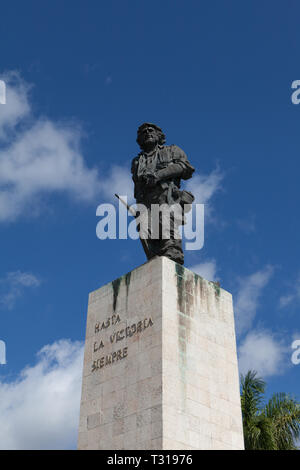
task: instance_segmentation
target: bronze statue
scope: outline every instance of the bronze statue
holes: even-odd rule
[[[182,241],[178,235],[178,227],[185,223],[184,214],[189,208],[194,199],[193,195],[187,191],[180,191],[180,185],[181,179],[187,180],[192,177],[194,170],[183,150],[176,145],[164,146],[165,140],[165,135],[157,125],[150,123],[144,123],[137,130],[137,142],[142,150],[132,161],[132,178],[134,182],[134,196],[138,204],[142,204],[147,209],[140,215],[138,228],[141,241],[148,260],[155,256],[165,256],[178,263],[183,264],[184,258],[182,247]],[[169,233],[166,239],[163,227],[163,215],[159,213],[159,234],[158,238],[153,237],[151,208],[153,204],[160,205],[176,206],[181,208],[181,212],[171,216]],[[147,218],[146,230],[142,229]]]

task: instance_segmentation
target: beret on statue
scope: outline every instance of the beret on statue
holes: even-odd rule
[[[153,123],[146,122],[139,126],[139,127],[137,131],[138,135],[144,128],[148,127],[152,127],[156,129],[157,131],[162,132],[162,129],[160,127]]]

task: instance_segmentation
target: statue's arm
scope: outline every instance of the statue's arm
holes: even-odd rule
[[[165,179],[169,179],[179,177],[185,180],[191,178],[193,173],[195,170],[189,162],[186,155],[184,151],[176,146],[174,145],[169,148],[172,154],[172,162],[167,167],[157,171],[157,178],[160,180]]]

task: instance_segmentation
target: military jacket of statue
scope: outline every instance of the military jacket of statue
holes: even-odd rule
[[[139,202],[147,205],[155,203],[161,204],[166,203],[171,204],[179,200],[181,191],[179,191],[181,179],[187,180],[192,176],[194,169],[189,162],[185,153],[182,149],[175,145],[168,146],[159,146],[157,152],[150,155],[142,152],[132,160],[132,165],[131,170],[134,183],[134,196],[138,204]],[[146,186],[143,179],[143,175],[148,171],[152,171],[159,176],[160,173],[165,175],[159,178],[157,184],[153,187]],[[159,171],[167,169],[167,171]]]

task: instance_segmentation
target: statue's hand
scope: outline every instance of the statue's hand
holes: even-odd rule
[[[176,177],[181,177],[183,172],[183,169],[181,165],[177,163],[174,163],[170,164],[166,167],[157,171],[157,179],[158,181],[162,180],[169,179]]]

